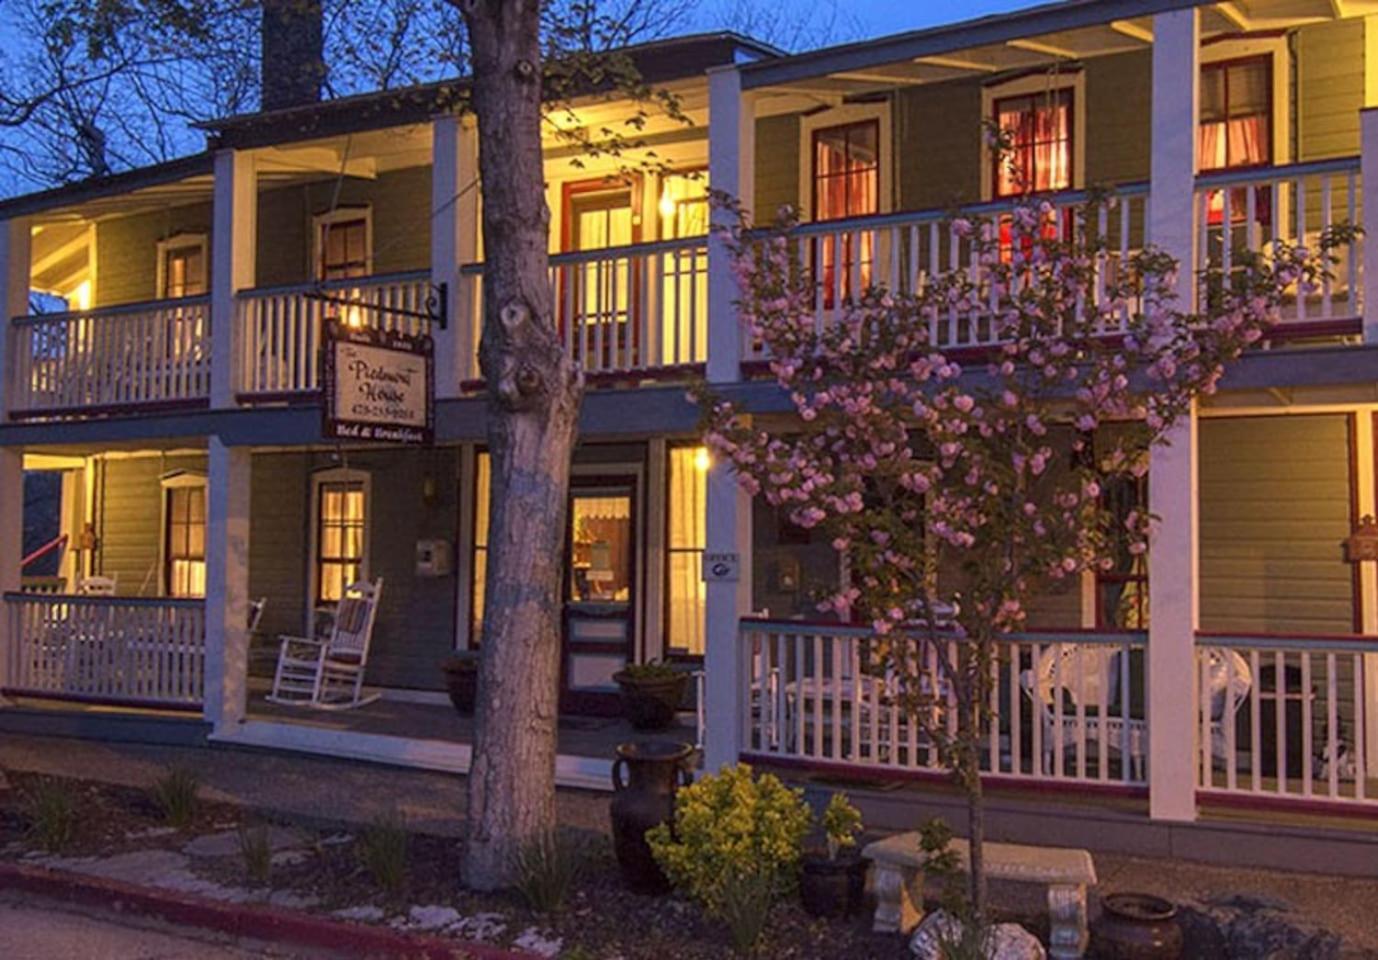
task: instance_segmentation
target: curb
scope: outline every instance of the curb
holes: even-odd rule
[[[0,863],[0,890],[15,890],[107,911],[131,913],[176,924],[209,930],[235,937],[386,960],[536,960],[535,955],[477,943],[462,943],[435,937],[411,935],[390,929],[336,920],[265,905],[225,903],[198,896],[31,865]]]

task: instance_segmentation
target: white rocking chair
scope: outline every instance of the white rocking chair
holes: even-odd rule
[[[328,710],[354,709],[377,700],[379,695],[362,696],[362,687],[372,633],[384,580],[380,578],[374,582],[361,581],[347,588],[336,609],[329,637],[324,640],[282,636],[272,691],[266,698],[272,702]]]

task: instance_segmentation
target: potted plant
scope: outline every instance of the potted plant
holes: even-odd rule
[[[613,676],[621,691],[624,710],[633,727],[639,730],[664,730],[673,725],[676,713],[683,699],[690,675],[663,661],[653,661],[643,664],[631,664]]]
[[[441,668],[445,675],[448,694],[455,709],[461,716],[473,716],[477,694],[479,659],[477,651],[463,651],[451,655],[441,662]]]
[[[820,917],[849,917],[862,907],[866,864],[855,849],[856,837],[862,826],[860,813],[840,791],[832,795],[822,817],[822,827],[826,842],[826,851],[805,852],[801,862],[800,891],[802,903],[810,914]]]

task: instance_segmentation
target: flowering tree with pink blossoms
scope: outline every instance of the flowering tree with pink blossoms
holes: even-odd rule
[[[1285,299],[1307,293],[1334,261],[1329,252],[1355,235],[1348,225],[1331,229],[1313,251],[1277,242],[1260,255],[1235,255],[1230,272],[1201,275],[1195,311],[1177,300],[1178,264],[1151,247],[1118,261],[1094,227],[1113,196],[1095,196],[1069,224],[1057,225],[1052,206],[1029,198],[998,218],[952,218],[946,225],[957,237],[966,266],[904,281],[904,290],[872,287],[842,302],[817,324],[820,282],[799,264],[811,260],[785,222],[766,232],[739,229],[731,236],[743,327],[769,358],[769,371],[791,399],[796,416],[769,430],[704,388],[699,391],[710,449],[733,466],[740,483],[802,527],[820,530],[845,559],[846,583],[819,608],[873,628],[866,667],[885,679],[886,696],[922,731],[969,798],[972,917],[985,924],[983,754],[989,738],[996,644],[1025,623],[1030,599],[1086,572],[1109,569],[1116,548],[1145,552],[1153,519],[1141,510],[1118,516],[1103,496],[1108,484],[1144,477],[1151,446],[1163,443],[1197,398],[1214,392],[1227,364],[1266,335]],[[970,318],[985,334],[980,348],[944,349],[953,318]]]

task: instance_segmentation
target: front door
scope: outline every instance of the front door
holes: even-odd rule
[[[614,477],[605,479],[575,478],[570,495],[565,601],[565,622],[562,708],[578,713],[615,714],[620,709],[613,675],[631,660],[634,645],[635,533],[635,479]]]

